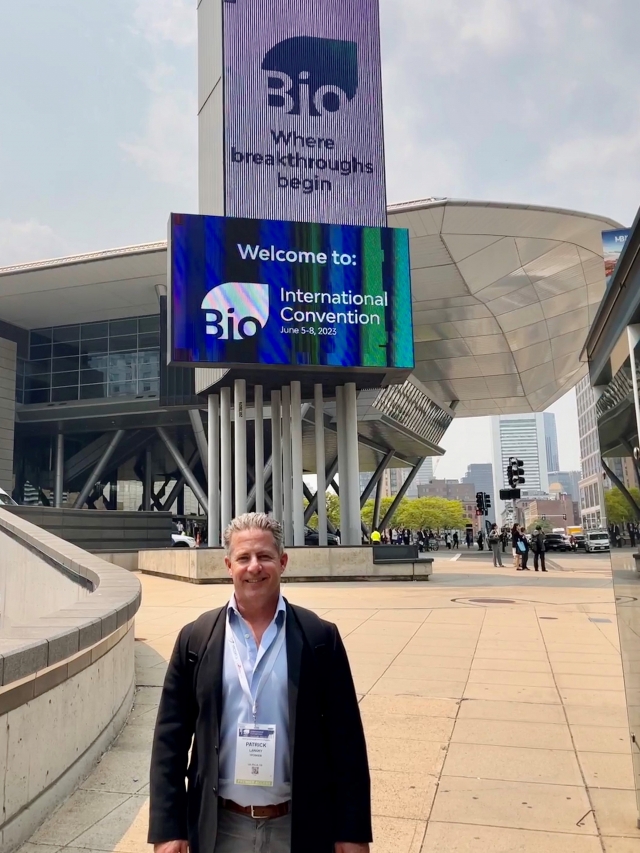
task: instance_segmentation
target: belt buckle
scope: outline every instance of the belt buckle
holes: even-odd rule
[[[251,812],[251,817],[254,819],[267,819],[262,815],[256,815],[254,812],[255,809],[263,809],[266,807],[262,806],[256,806],[252,805],[250,806]]]

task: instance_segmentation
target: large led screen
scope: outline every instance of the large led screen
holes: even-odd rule
[[[264,220],[233,219],[211,216],[172,214],[169,227],[170,333],[171,362],[175,364],[224,367],[247,365],[262,367],[370,369],[374,372],[387,368],[410,369],[414,367],[408,231],[401,229],[311,224]]]
[[[378,0],[236,0],[223,3],[225,213],[230,216],[382,226],[386,224],[386,213]]]

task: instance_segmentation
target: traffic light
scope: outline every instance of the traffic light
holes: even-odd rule
[[[491,507],[491,498],[489,494],[488,493],[484,493],[484,502],[485,514],[488,514],[488,511]]]
[[[512,488],[516,488],[520,484],[525,483],[523,461],[515,457],[510,457],[507,469],[507,481]]]
[[[567,520],[567,515],[565,514],[563,514],[562,518],[564,519],[562,520]]]
[[[481,515],[484,514],[485,508],[484,493],[480,492],[476,492],[476,501],[477,515]]]

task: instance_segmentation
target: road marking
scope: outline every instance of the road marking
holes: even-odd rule
[[[455,561],[459,560],[462,555],[461,553],[457,553],[457,554],[450,558],[450,561]]]

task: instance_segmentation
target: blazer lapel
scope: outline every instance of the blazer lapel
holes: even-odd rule
[[[197,677],[197,681],[200,688],[199,694],[207,699],[213,695],[214,705],[213,712],[210,716],[214,717],[217,730],[221,719],[222,707],[222,691],[224,648],[226,621],[226,606],[221,608],[214,626],[209,643],[201,661]],[[214,689],[205,689],[202,693],[204,685],[212,685]]]
[[[295,740],[296,714],[297,708],[303,646],[303,635],[297,619],[289,603],[286,602],[287,611],[286,624],[286,641],[288,676],[288,699],[289,721],[289,750],[291,766],[293,768],[293,760]]]

